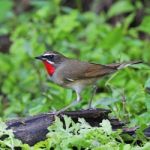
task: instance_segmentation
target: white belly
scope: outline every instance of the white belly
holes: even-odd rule
[[[96,79],[88,79],[84,80],[78,80],[71,83],[66,86],[80,93],[86,86],[91,85],[95,83]]]
[[[71,88],[72,89],[79,93],[83,90],[86,86],[94,84],[96,82],[97,78],[93,78],[80,80],[73,81],[69,83],[67,83],[61,79],[61,78],[56,75],[58,74],[55,74],[49,78],[50,80],[59,85],[63,87]]]

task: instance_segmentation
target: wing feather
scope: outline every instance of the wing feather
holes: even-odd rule
[[[82,62],[74,60],[69,61],[69,60],[64,63],[64,67],[62,67],[62,72],[63,72],[62,74],[65,80],[67,80],[69,82],[73,82],[73,81],[82,79],[91,78],[101,77],[107,75],[116,71],[117,70],[113,68],[108,66],[97,64],[90,63],[86,62]],[[66,66],[67,63],[67,68]]]

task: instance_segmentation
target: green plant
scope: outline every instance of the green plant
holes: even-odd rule
[[[29,4],[31,9],[23,11],[17,15],[14,11],[14,1],[0,1],[0,12],[5,15],[0,16],[0,44],[5,42],[1,41],[2,35],[8,35],[12,43],[8,53],[0,53],[0,114],[2,118],[7,119],[26,116],[60,109],[70,103],[75,96],[70,89],[66,90],[52,83],[46,82],[47,78],[46,74],[43,70],[43,66],[33,58],[47,49],[54,49],[70,57],[92,62],[97,63],[106,64],[116,62],[134,60],[141,60],[147,64],[143,64],[121,70],[111,78],[107,77],[98,82],[98,90],[94,99],[93,106],[96,107],[108,108],[112,110],[112,115],[126,122],[130,121],[130,126],[149,125],[150,115],[149,117],[150,105],[149,101],[150,97],[149,93],[150,67],[149,69],[150,47],[149,37],[150,31],[150,26],[149,21],[150,19],[149,2],[139,0],[135,2],[129,1],[131,0],[121,1],[117,0],[105,10],[101,8],[100,14],[97,12],[98,8],[103,1],[92,1],[89,5],[94,7],[85,11],[82,7],[82,2],[78,1],[79,0],[73,2],[78,6],[75,8],[64,4],[59,0],[41,0],[37,1],[31,0]],[[87,102],[90,96],[90,92],[88,88],[82,95],[83,99],[81,103],[71,110],[87,108]],[[127,149],[131,147],[126,144]],[[115,20],[118,20],[114,23],[111,23]]]

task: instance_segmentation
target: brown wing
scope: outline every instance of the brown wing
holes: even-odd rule
[[[108,66],[96,64],[91,64],[91,66],[90,64],[88,68],[85,72],[85,77],[89,78],[94,77],[99,77],[107,75],[112,73],[116,71],[116,68],[113,68]]]
[[[62,74],[65,79],[69,81],[80,80],[78,79],[92,78],[99,77],[107,75],[116,71],[116,68],[114,68],[107,66],[98,64],[94,64],[86,62],[82,62],[74,60],[69,60],[65,62],[64,67],[62,67],[62,72],[63,72]],[[66,66],[67,64],[67,68]]]

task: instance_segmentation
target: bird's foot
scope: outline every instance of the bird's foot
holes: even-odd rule
[[[55,115],[57,111],[53,111],[55,112],[49,112],[43,114],[50,115]]]
[[[66,111],[68,109],[66,108],[62,108],[64,109],[59,109],[61,110],[51,112],[45,113],[44,114],[48,115],[52,115],[57,116]]]
[[[66,110],[61,109],[61,110],[55,112],[55,116],[57,116],[64,112]]]
[[[46,113],[46,114],[53,115],[57,116],[61,114],[67,110],[71,107],[77,104],[79,102],[76,100],[74,101],[70,104],[67,106],[63,108],[58,111]]]
[[[96,108],[90,107],[88,107],[87,110],[94,110]]]
[[[89,104],[87,109],[89,110],[94,109],[91,104],[92,103]]]
[[[96,109],[94,106],[90,105],[89,104],[87,110],[92,110]]]
[[[63,108],[56,112],[55,113],[56,116],[59,115],[67,110],[71,107],[77,104],[79,102],[75,100],[76,101],[74,101],[69,105]]]

